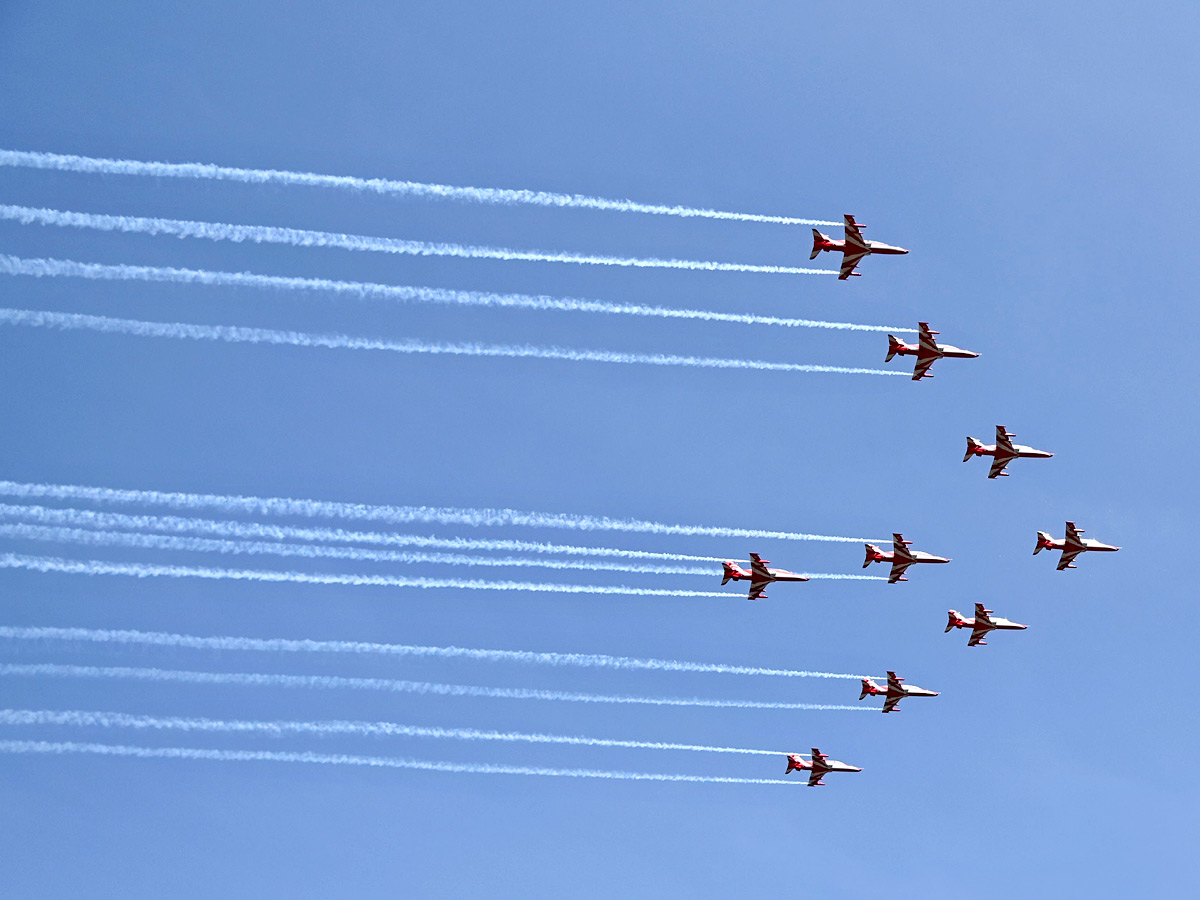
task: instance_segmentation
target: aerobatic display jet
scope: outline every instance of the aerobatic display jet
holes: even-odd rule
[[[938,344],[933,338],[941,332],[930,330],[927,322],[919,322],[919,342],[913,346],[889,334],[889,350],[885,358],[886,363],[898,355],[902,356],[913,355],[917,357],[912,380],[920,380],[926,377],[935,377],[927,371],[935,361],[944,357],[957,358],[978,358],[978,353],[948,345]]]
[[[1081,538],[1080,535],[1084,533],[1083,529],[1077,529],[1073,522],[1067,521],[1066,526],[1066,535],[1063,541],[1057,541],[1045,532],[1039,531],[1034,556],[1044,549],[1063,551],[1057,567],[1059,571],[1070,568],[1077,568],[1072,561],[1081,553],[1091,551],[1103,551],[1114,552],[1120,550],[1120,547],[1106,544],[1096,540]]]
[[[823,779],[824,775],[831,772],[858,772],[862,771],[861,767],[852,766],[840,761],[830,759],[814,747],[812,751],[812,758],[811,762],[806,761],[796,754],[787,755],[788,764],[785,774],[789,774],[795,770],[810,770],[808,786],[824,786]]]
[[[866,544],[866,558],[863,565],[864,569],[875,562],[891,562],[892,566],[887,583],[909,580],[903,576],[909,566],[920,563],[948,563],[950,559],[919,551],[912,551],[908,549],[912,542],[905,540],[901,533],[893,533],[893,551],[889,553],[870,543]]]
[[[903,684],[904,679],[899,677],[892,671],[887,671],[887,687],[882,687],[870,678],[862,678],[862,691],[859,698],[861,700],[869,695],[874,696],[882,695],[886,698],[881,712],[888,713],[897,710],[897,704],[906,697],[924,696],[929,697],[938,696],[939,692],[927,690],[919,687]]]
[[[808,576],[802,575],[785,570],[768,568],[769,560],[763,560],[757,553],[750,553],[751,565],[749,572],[734,562],[728,561],[723,562],[724,572],[722,586],[730,581],[750,580],[748,599],[755,600],[768,597],[764,592],[769,584],[776,581],[786,581],[805,582],[810,580]]]
[[[1025,630],[1027,626],[1002,618],[992,616],[992,610],[985,609],[981,603],[975,603],[975,618],[965,618],[958,612],[952,609],[948,611],[949,621],[944,632],[949,633],[952,628],[969,628],[973,630],[966,646],[987,645],[986,637],[989,632],[995,630]]]
[[[990,456],[994,458],[988,478],[993,479],[1011,474],[1003,469],[1016,458],[1049,458],[1053,456],[1051,452],[1039,450],[1027,446],[1013,444],[1011,439],[1015,434],[1008,432],[1004,426],[996,425],[996,445],[987,445],[970,436],[967,437],[967,450],[963,460],[965,462],[976,456]]]
[[[897,255],[909,253],[906,249],[864,239],[860,231],[867,226],[855,222],[854,216],[847,213],[844,217],[845,239],[840,241],[834,240],[813,228],[813,249],[809,260],[815,259],[821,251],[843,252],[843,259],[838,278],[843,281],[852,275],[860,276],[854,269],[866,255],[877,254]]]

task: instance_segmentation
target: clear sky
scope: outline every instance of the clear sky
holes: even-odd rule
[[[647,896],[1180,896],[1196,890],[1196,720],[1191,698],[1192,578],[1197,317],[1189,253],[1197,235],[1195,4],[881,3],[856,6],[770,3],[524,3],[7,3],[0,7],[0,148],[542,190],[823,219],[856,213],[871,238],[911,248],[909,257],[867,259],[859,279],[400,256],[0,224],[2,254],[508,292],[934,329],[981,358],[938,362],[934,380],[397,354],[203,343],[0,325],[2,480],[410,505],[499,507],[846,536],[904,535],[952,564],[912,570],[909,584],[829,580],[775,587],[753,605],[731,584],[727,599],[559,594],[0,572],[1,624],[597,653],[881,675],[889,668],[942,696],[904,702],[901,713],[640,706],[18,676],[0,677],[4,707],[255,720],[360,720],[826,753],[864,768],[814,791],[767,785],[630,782],[233,762],[5,754],[0,775],[6,894],[14,897]],[[808,266],[808,227],[406,199],[339,190],[0,169],[4,204],[557,251]],[[885,334],[411,304],[293,291],[3,276],[4,307],[389,339],[519,344],[884,368]],[[165,649],[0,640],[0,662],[355,676],[610,694],[855,704],[858,682],[559,668],[452,660]],[[779,778],[783,757],[356,736],[265,736],[6,724],[0,739],[359,754],[454,762]],[[718,565],[709,577],[288,559],[1,539],[0,552],[139,563],[718,590]],[[427,535],[526,539],[744,559],[752,550],[791,570],[860,574],[861,544],[415,525],[394,530]],[[1055,459],[1014,463],[1011,478],[987,481],[985,461],[960,462],[967,433],[990,441],[999,422]],[[1061,536],[1065,519],[1124,549],[1062,573],[1032,550],[1037,529]],[[965,633],[942,634],[948,606],[968,612],[976,600],[1030,627],[968,650]]]

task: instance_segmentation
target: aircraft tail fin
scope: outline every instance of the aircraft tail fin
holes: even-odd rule
[[[869,543],[865,544],[866,552],[866,557],[862,568],[868,568],[871,563],[878,561],[882,555],[882,551],[875,545]]]
[[[878,687],[870,678],[862,678],[862,690],[860,694],[859,700],[861,700],[877,691]]]
[[[1033,555],[1037,555],[1041,550],[1046,549],[1053,543],[1052,537],[1047,533],[1039,531],[1037,534],[1038,535],[1037,542]]]
[[[969,436],[966,438],[967,442],[967,449],[963,459],[964,463],[967,461],[981,449],[982,445],[978,440]]]
[[[944,633],[948,633],[958,625],[962,620],[962,615],[957,611],[952,609],[948,611],[948,623],[945,629]]]
[[[796,755],[788,755],[787,760],[788,765],[785,774],[790,774],[792,771],[804,769],[800,763],[800,761]]]
[[[896,337],[888,333],[889,349],[886,357],[885,362],[891,361],[895,356],[903,347],[903,342],[896,338]]]
[[[818,256],[822,249],[821,244],[830,240],[828,236],[823,234],[814,228],[812,229],[813,235],[813,248],[810,256],[810,260],[814,260]]]
[[[721,583],[723,586],[736,576],[737,573],[732,563],[728,562],[723,562],[723,572],[724,576]]]

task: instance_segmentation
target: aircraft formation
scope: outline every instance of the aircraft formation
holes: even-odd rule
[[[854,269],[868,254],[898,255],[910,252],[906,249],[863,239],[862,226],[851,214],[844,215],[845,240],[835,240],[813,228],[812,260],[823,252],[842,252],[839,280],[862,275]],[[977,358],[976,352],[937,342],[938,331],[932,330],[927,322],[919,322],[919,340],[913,345],[890,334],[886,363],[898,356],[916,357],[912,380],[930,379],[932,363],[945,358]],[[1002,425],[997,425],[994,445],[968,435],[964,463],[975,457],[992,457],[988,478],[993,479],[1011,474],[1005,468],[1016,459],[1049,459],[1055,454],[1012,442],[1015,435]],[[875,563],[890,563],[889,584],[907,581],[906,570],[917,564],[950,563],[949,558],[911,549],[912,542],[894,532],[891,552],[867,542],[864,569]],[[748,570],[735,561],[725,561],[723,583],[745,580],[750,582],[748,600],[766,599],[765,587],[776,582],[810,580],[802,574],[773,568],[755,552]],[[992,631],[1025,630],[1027,626],[999,616],[978,601],[970,618],[951,608],[945,630],[970,629],[967,647],[984,646]],[[1084,531],[1068,520],[1062,541],[1038,530],[1034,556],[1044,550],[1063,551],[1056,570],[1075,568],[1074,560],[1082,553],[1093,551],[1114,552],[1121,548],[1081,536]],[[883,687],[871,678],[863,678],[860,700],[870,697],[884,697],[883,713],[898,711],[898,702],[908,697],[933,697],[940,693],[903,683],[904,679],[889,670]],[[823,776],[832,772],[860,772],[862,768],[828,758],[814,747],[809,762],[797,754],[788,754],[786,773],[809,771],[809,787],[824,785]]]
[[[89,574],[115,574],[142,577],[159,576],[182,577],[227,577],[245,580],[280,581],[294,581],[303,583],[353,584],[435,587],[451,587],[460,589],[513,590],[535,590],[540,591],[562,589],[569,589],[573,592],[585,589],[596,592],[642,594],[643,589],[611,586],[557,585],[552,584],[454,579],[441,579],[423,578],[418,586],[414,580],[402,577],[343,575],[330,573],[323,574],[300,572],[261,572],[257,570],[220,570],[208,568],[200,569],[176,565],[168,567],[134,564],[119,564],[102,561],[82,563],[45,557],[30,557],[9,555],[7,566],[29,568],[41,571],[85,571]],[[318,179],[317,183],[326,183],[318,180],[324,176],[314,176],[301,173],[287,173],[209,168],[197,169],[188,166],[172,168],[170,164],[142,164],[125,161],[98,160],[70,157],[58,157],[54,160],[48,160],[34,154],[38,159],[33,161],[38,165],[44,163],[62,167],[70,170],[72,166],[81,165],[80,171],[102,171],[107,167],[126,174],[133,171],[154,175],[173,174],[183,176],[185,169],[188,177],[196,177],[195,173],[200,172],[202,177],[209,177],[202,173],[223,172],[222,178],[232,173],[236,180],[242,178],[257,183],[282,175],[291,183],[305,179]],[[813,228],[813,247],[810,259],[814,259],[822,252],[840,252],[842,256],[841,266],[838,270],[838,280],[844,280],[861,275],[856,269],[868,255],[901,255],[909,253],[907,249],[865,239],[862,234],[863,225],[857,222],[854,216],[848,214],[843,217],[845,232],[843,240],[835,240]],[[918,336],[916,343],[910,343],[888,334],[888,347],[884,363],[890,362],[897,356],[914,356],[912,381],[920,381],[934,376],[931,370],[934,364],[943,359],[965,359],[976,358],[980,355],[974,351],[938,342],[939,332],[932,329],[929,322],[919,321],[917,330]],[[150,233],[175,234],[179,236],[202,237],[225,240],[242,240],[245,234],[253,235],[252,240],[258,241],[287,243],[291,240],[280,240],[281,229],[264,229],[258,226],[239,226],[217,223],[201,223],[165,219],[145,220],[126,217],[121,220],[122,226],[134,231],[149,229]],[[724,560],[721,585],[731,582],[747,582],[747,596],[749,600],[768,599],[767,589],[774,590],[775,583],[788,582],[804,583],[814,576],[773,566],[757,552],[751,552],[748,565],[736,560]],[[870,542],[865,542],[865,558],[862,564],[862,569],[868,569],[875,563],[887,564],[890,568],[886,580],[888,584],[895,584],[909,581],[908,573],[915,566],[930,564],[946,564],[952,562],[949,558],[913,548],[913,542],[906,539],[902,533],[897,531],[892,534],[891,546],[889,550]],[[997,425],[994,444],[986,444],[974,437],[968,436],[966,452],[962,462],[968,462],[973,457],[991,457],[991,463],[987,477],[991,480],[1011,475],[1007,468],[1015,461],[1021,459],[1047,459],[1055,456],[1051,452],[1012,442],[1015,435],[1002,425]],[[667,267],[713,268],[716,264],[701,262],[689,262],[685,260],[637,260],[608,257],[574,256],[559,254],[543,254],[539,251],[521,252],[490,248],[466,248],[453,245],[459,250],[481,258],[537,260],[556,262],[569,261],[584,264],[601,263],[619,265],[641,264]],[[949,609],[945,633],[959,629],[969,630],[967,647],[986,646],[992,632],[1008,630],[1012,631],[1025,630],[1028,626],[997,615],[982,602],[975,602],[973,616],[967,616],[954,609]],[[1061,551],[1057,566],[1058,572],[1076,567],[1076,560],[1080,555],[1089,551],[1110,552],[1118,551],[1120,547],[1081,536],[1085,533],[1072,521],[1066,521],[1065,536],[1060,540],[1043,531],[1038,531],[1034,555],[1044,550]],[[197,503],[202,507],[208,504],[239,515],[247,508],[242,501],[251,501],[254,508],[274,508],[276,503],[290,515],[297,506],[303,507],[306,501],[254,498],[225,497],[216,495],[171,495],[150,492],[116,491],[113,497],[105,497],[105,503],[115,499],[115,494],[120,494],[123,499],[129,499],[133,494],[146,493],[147,498],[153,497],[153,502],[158,503],[168,496],[173,496],[172,503],[180,503],[185,508],[193,508],[190,504]],[[858,698],[860,702],[868,698],[882,700],[882,710],[884,714],[900,711],[900,703],[909,698],[939,696],[939,692],[908,684],[895,671],[887,670],[886,679],[867,677],[861,678],[861,692]],[[181,276],[183,270],[153,269],[146,267],[138,267],[139,277],[145,277],[149,280],[161,280],[168,281],[199,274],[212,279],[212,283],[222,283],[243,285],[253,284],[259,287],[282,287],[284,281],[293,289],[301,279],[274,279],[264,276],[245,273],[193,272],[189,275]],[[795,772],[808,773],[808,786],[823,786],[825,775],[834,773],[863,771],[861,767],[830,758],[814,746],[811,752],[811,758],[806,760],[802,754],[786,753],[787,766],[785,775]],[[174,535],[127,535],[115,532],[96,532],[82,539],[91,542],[102,543],[107,542],[117,545],[177,550],[185,549],[191,552],[195,550],[198,538],[191,537],[181,538]],[[171,325],[160,328],[152,324],[130,320],[104,319],[102,325],[96,325],[100,330],[125,329],[122,333],[176,337],[182,334],[190,338],[200,339],[195,336],[202,333],[203,339],[229,339],[230,329],[211,334],[198,332],[203,326],[187,325]],[[106,229],[112,225],[108,218],[102,217],[81,218],[82,214],[61,213],[50,210],[32,210],[14,207],[9,207],[7,213],[0,211],[0,218],[32,217],[43,224],[69,225],[80,228],[80,222],[88,221],[87,227]],[[306,241],[316,241],[318,246],[342,247],[354,249],[371,249],[389,252],[397,252],[395,242],[372,243],[377,240],[367,237],[321,232],[296,232]],[[21,508],[10,505],[10,511],[14,517],[29,516],[42,523],[37,517],[43,515],[45,523],[59,526],[67,524],[76,525],[75,516],[82,517],[82,522],[94,524],[99,521],[100,514],[88,511],[60,509],[45,509],[38,511],[36,507]],[[20,261],[9,260],[7,274],[27,274],[40,276],[50,272],[54,274],[80,276],[81,264],[60,260]],[[567,351],[556,350],[543,352],[534,348],[526,348],[518,353],[511,348],[493,347],[478,351],[479,355],[529,355],[560,359],[567,358],[580,360],[613,361],[612,354],[599,351]],[[21,485],[10,484],[9,489],[15,492],[12,496],[27,496],[31,497],[52,496],[62,499],[68,497],[94,499],[104,493],[103,488],[97,493],[96,489],[65,486]],[[45,527],[41,524],[26,523],[13,526],[10,532],[32,540],[52,540],[56,541],[75,540],[74,533],[71,529]],[[270,342],[285,344],[297,343],[302,346],[320,346],[324,347],[345,346],[337,341],[352,341],[348,338],[307,336],[291,332],[261,332],[271,335]],[[345,282],[320,282],[322,289],[331,285],[339,289],[360,292],[370,289],[375,293],[386,296],[402,296],[406,299],[412,299],[406,292],[413,289],[392,285],[373,285]],[[899,374],[892,371],[850,369],[831,367],[796,365],[792,370],[815,371],[835,371],[851,373],[882,374]],[[215,522],[197,519],[191,527],[205,529],[215,526],[233,529],[230,533],[234,536],[241,536],[237,529],[244,526],[249,527],[249,523],[231,522]],[[512,564],[513,560],[499,561],[493,558],[469,557],[458,556],[453,564],[472,565],[495,564],[502,562],[507,565]],[[225,552],[238,549],[235,543],[223,539],[219,541],[205,541],[204,552]],[[694,596],[721,596],[720,592],[702,592],[658,590],[649,592],[663,595]],[[505,295],[502,299],[507,303],[516,300],[543,308],[547,298],[533,297],[512,297]],[[520,771],[526,774],[564,774],[579,775],[575,770],[561,772],[543,769],[507,769],[514,772]],[[380,559],[381,551],[357,548],[347,551],[361,558]],[[307,555],[301,552],[307,548],[306,544],[279,545],[286,548],[284,555]],[[603,307],[605,312],[628,312],[625,308],[607,305],[596,301],[586,301],[593,307]],[[66,320],[47,318],[58,314],[39,311],[35,320],[43,325],[47,322],[57,321],[61,323]],[[780,267],[766,267],[774,271],[792,271],[808,274],[819,274],[830,270],[784,269]],[[320,515],[327,515],[338,504],[322,503],[313,505]],[[102,269],[112,275],[118,274],[114,268],[89,264],[86,270],[94,274]],[[728,264],[726,268],[743,271],[761,271],[763,267]],[[602,773],[594,773],[599,777],[644,777],[625,773]],[[626,362],[643,359],[629,354],[618,354],[615,361]],[[130,525],[131,517],[115,515],[110,524],[119,519],[122,528]],[[469,687],[469,691],[480,691],[479,696],[491,696],[486,687]],[[452,650],[456,655],[465,652],[460,648],[423,648],[431,651]],[[20,311],[8,310],[15,318],[9,317],[13,321],[27,321],[19,317],[26,315]],[[341,557],[335,553],[319,553],[314,552],[312,558]],[[683,311],[690,315],[705,317],[711,315],[702,311]],[[459,512],[470,512],[473,519],[475,513],[487,512],[490,518],[496,511],[475,510]],[[311,281],[300,285],[305,289],[313,289],[319,282]],[[689,780],[693,776],[667,776],[668,780]],[[484,655],[509,652],[478,650],[472,652]],[[310,540],[311,532],[306,532],[295,539],[305,541]],[[473,198],[488,192],[475,189],[463,189],[473,192]],[[706,569],[693,570],[686,573],[704,576]],[[410,352],[399,345],[387,344],[389,349],[400,349],[404,352]],[[505,739],[526,739],[527,735],[509,735]],[[420,352],[435,352],[432,345],[427,345]],[[91,329],[99,320],[91,316],[89,321],[96,320],[86,326]],[[752,750],[748,752],[772,754],[776,751]],[[453,352],[465,352],[463,346],[455,345]],[[0,165],[6,152],[12,158],[12,152],[0,151]],[[353,505],[355,516],[363,511],[357,505]],[[71,327],[85,327],[79,322],[72,320]],[[448,301],[448,294],[442,294],[438,302]],[[717,360],[712,362],[725,364],[734,362],[729,360]],[[121,278],[129,276],[124,267],[121,271]],[[370,185],[373,189],[381,183],[373,180]],[[153,517],[139,516],[138,523],[148,519]],[[560,700],[565,698],[557,695],[546,699]],[[460,517],[450,516],[455,523],[462,521]],[[645,211],[661,211],[656,207],[648,207]],[[500,295],[486,295],[491,298],[488,302],[497,299]],[[471,302],[478,301],[484,305],[479,294]],[[415,242],[404,242],[405,246],[417,246]],[[588,696],[588,701],[606,699]],[[809,708],[804,704],[795,704],[796,708]],[[653,523],[640,523],[641,525],[659,527]],[[887,330],[885,326],[872,328],[880,331]],[[448,687],[443,685],[425,685],[425,687]],[[344,184],[347,180],[339,178],[336,183]],[[428,249],[431,245],[421,243],[420,247]],[[72,531],[72,536],[64,535],[62,531]],[[855,680],[855,675],[839,676]],[[33,490],[27,494],[22,492],[26,487]],[[715,749],[694,746],[689,749]],[[248,644],[259,647],[253,640],[249,640]],[[753,363],[749,368],[767,364]],[[545,739],[543,735],[534,737],[539,741]],[[172,640],[180,636],[164,635]],[[632,702],[642,702],[641,698],[633,698]],[[752,318],[743,316],[739,320],[746,321]],[[692,780],[715,780],[701,777]],[[743,779],[747,781],[762,781],[762,779]],[[662,361],[654,356],[655,365]],[[569,549],[587,549],[583,548],[558,548],[558,550]],[[460,297],[452,302],[464,302]],[[789,324],[798,324],[800,320],[794,320]],[[76,496],[71,491],[83,491]],[[575,308],[564,305],[556,308]],[[692,559],[706,559],[706,557],[692,557]],[[467,355],[475,354],[477,350],[472,350]],[[621,571],[639,571],[631,568]],[[442,192],[444,188],[438,187],[438,193]],[[728,781],[737,779],[714,779]],[[813,220],[798,220],[807,223]],[[445,558],[437,562],[448,562]],[[232,638],[220,640],[242,640]],[[653,313],[663,310],[649,310]],[[365,538],[365,533],[357,536]],[[518,653],[518,657],[528,654]],[[796,672],[801,675],[811,673]],[[332,548],[319,548],[327,551]],[[833,577],[846,577],[840,574]],[[526,352],[531,349],[537,353]],[[832,323],[814,323],[819,325]],[[685,361],[686,357],[677,357]],[[488,547],[489,551],[497,547]],[[481,768],[473,771],[485,771]],[[46,534],[53,530],[53,535]],[[207,530],[200,533],[209,534]],[[607,700],[615,702],[612,697]],[[419,768],[419,764],[412,765]]]

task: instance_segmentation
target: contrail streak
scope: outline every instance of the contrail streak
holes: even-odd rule
[[[715,576],[719,573],[712,568],[571,560],[557,560],[544,558],[484,557],[454,554],[377,550],[304,544],[290,544],[89,530],[73,528],[21,524],[0,524],[0,535],[19,539],[101,546],[118,546],[193,552],[213,552],[225,554],[268,555],[317,559],[346,559],[355,561],[513,568],[534,567],[564,570],[607,571],[642,574],[668,575]],[[887,580],[881,576],[869,576],[874,580]]]
[[[248,687],[363,690],[443,696],[655,706],[757,709],[876,711],[876,707],[843,705],[719,699],[605,695],[522,688],[501,688],[385,679],[319,675],[298,675],[263,673],[225,673],[128,667],[104,667],[55,664],[0,664],[0,676],[79,678],[106,678],[140,681],[249,686]]]
[[[0,494],[24,498],[50,498],[93,502],[164,506],[189,510],[216,509],[231,513],[334,518],[402,524],[419,522],[477,527],[517,526],[587,531],[611,531],[668,535],[863,543],[873,541],[866,538],[713,526],[688,525],[563,513],[541,513],[502,508],[448,508],[381,505],[300,499],[135,490],[6,481],[0,480]]]
[[[694,320],[737,324],[816,328],[870,332],[912,332],[911,327],[860,324],[618,303],[576,298],[558,298],[540,295],[507,294],[293,277],[167,267],[112,265],[53,259],[29,259],[0,254],[0,274],[46,277],[77,277],[95,280],[131,280],[192,285],[247,287],[262,289],[322,291],[340,295],[398,301],[541,310],[582,312]]]
[[[93,546],[117,546],[192,552],[213,552],[225,554],[266,555],[315,559],[347,559],[355,561],[512,568],[533,567],[561,570],[610,571],[639,574],[704,576],[713,577],[719,573],[710,567],[650,565],[644,564],[600,562],[588,560],[553,560],[541,558],[481,557],[456,554],[366,550],[359,548],[329,547],[306,544],[287,544],[89,530],[18,523],[0,525],[0,537],[61,543],[75,543]],[[801,573],[814,580],[852,580],[887,581],[886,577],[836,573]]]
[[[8,753],[69,754],[92,754],[121,757],[208,760],[226,762],[261,761],[408,769],[456,773],[518,775],[648,781],[780,785],[802,786],[806,782],[777,779],[649,773],[580,769],[563,769],[487,764],[438,762],[403,758],[371,757],[303,752],[229,750],[186,748],[145,747],[68,742],[14,741],[0,741],[0,752]]]
[[[595,362],[630,365],[678,366],[711,369],[736,369],[783,372],[896,376],[907,376],[904,371],[806,364],[778,363],[756,360],[620,352],[520,345],[457,344],[429,342],[416,339],[398,340],[371,339],[338,334],[318,334],[247,327],[154,322],[70,313],[0,308],[0,324],[73,330],[87,330],[113,334],[186,340],[278,345],[314,348],[383,351],[405,354],[446,355],[473,357],[548,359],[576,362]]]
[[[578,208],[697,218],[795,225],[842,225],[840,221],[822,220],[724,211],[675,205],[649,204],[581,195],[538,191],[454,186],[388,179],[325,175],[301,172],[238,168],[198,163],[168,163],[110,159],[28,151],[0,150],[0,165],[86,173],[215,180],[245,183],[334,188],[353,191],[436,199],[448,199],[488,204]]]
[[[430,242],[269,226],[244,225],[146,217],[118,216],[8,205],[0,205],[0,219],[61,227],[84,228],[103,231],[196,238],[210,240],[327,248],[417,256],[565,263],[602,266],[797,275],[836,275],[839,270],[695,260],[640,258],[476,246],[439,242]]]
[[[187,732],[223,732],[261,734],[278,737],[300,734],[327,736],[347,735],[444,739],[448,740],[571,745],[579,746],[760,755],[783,755],[783,751],[651,741],[624,740],[473,729],[416,726],[385,722],[345,721],[269,721],[219,720],[204,718],[161,717],[105,712],[0,709],[0,725],[51,725],[152,730],[175,730]]]
[[[318,653],[358,654],[405,657],[469,659],[478,661],[573,667],[801,678],[820,678],[858,680],[866,676],[828,672],[592,654],[502,650],[426,646],[338,640],[326,641],[275,638],[269,639],[226,636],[200,636],[171,633],[124,630],[0,625],[0,639],[43,641],[50,640],[190,649],[251,652]]]
[[[0,555],[0,567],[40,572],[90,575],[117,575],[144,578],[160,577],[259,582],[391,587],[442,588],[550,593],[697,598],[729,598],[735,595],[722,592],[598,585],[557,584],[473,579],[416,577],[381,575],[318,573],[265,570],[243,570],[137,563],[118,563],[96,560],[76,560],[5,553]]]
[[[37,506],[0,504],[0,515],[34,520],[39,522],[96,528],[120,528],[188,534],[197,533],[239,538],[274,540],[288,539],[336,543],[365,543],[389,546],[412,546],[432,549],[506,551],[688,562],[722,562],[726,558],[672,553],[523,541],[432,537],[404,534],[354,531],[330,528],[315,528],[186,517],[102,513],[89,510],[52,508]]]

